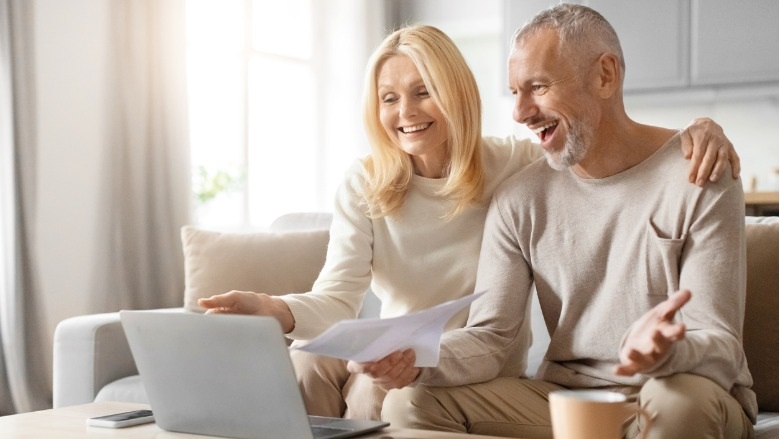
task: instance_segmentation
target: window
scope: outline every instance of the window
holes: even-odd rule
[[[322,154],[324,150],[319,112],[322,94],[318,89],[318,64],[316,60],[314,6],[312,0],[279,1],[267,0],[187,0],[188,54],[188,80],[194,189],[196,194],[196,220],[203,225],[226,227],[264,226],[283,213],[294,211],[329,210],[333,194],[324,193],[323,188],[332,189],[333,184],[323,184]]]

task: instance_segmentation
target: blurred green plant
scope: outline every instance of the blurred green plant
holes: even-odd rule
[[[195,181],[193,186],[195,198],[199,205],[204,205],[217,197],[221,194],[235,192],[242,189],[246,181],[246,173],[243,171],[219,169],[213,170],[208,169],[202,165],[197,168],[195,175]]]

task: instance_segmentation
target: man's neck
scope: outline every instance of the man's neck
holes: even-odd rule
[[[621,118],[612,118],[610,123],[604,123],[596,129],[593,140],[585,157],[577,164],[571,167],[575,174],[583,178],[603,178],[618,174],[637,165],[648,158],[669,140],[677,131],[638,123],[626,117]]]

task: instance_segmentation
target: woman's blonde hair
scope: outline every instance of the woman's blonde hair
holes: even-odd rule
[[[390,34],[371,56],[366,73],[364,93],[364,123],[373,153],[364,161],[367,176],[366,191],[368,214],[373,218],[391,215],[402,206],[414,174],[411,157],[395,145],[383,128],[379,115],[379,99],[377,85],[379,71],[386,60],[394,56],[406,56],[413,62],[420,74],[429,94],[441,111],[447,124],[448,138],[447,144],[449,161],[443,172],[447,181],[438,194],[454,201],[453,208],[444,218],[449,219],[460,213],[471,203],[481,201],[484,181],[484,176],[481,158],[481,103],[478,88],[474,77],[463,56],[449,37],[436,27],[419,25],[402,28]]]

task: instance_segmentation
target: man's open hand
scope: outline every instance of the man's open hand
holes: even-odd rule
[[[685,334],[685,324],[673,322],[675,314],[686,303],[690,300],[691,294],[689,290],[680,290],[642,316],[632,327],[620,351],[619,357],[620,363],[613,371],[618,375],[631,376],[651,369],[666,358],[674,342],[683,338]]]

